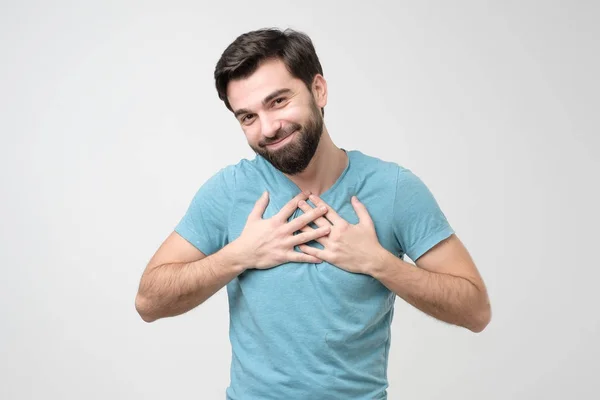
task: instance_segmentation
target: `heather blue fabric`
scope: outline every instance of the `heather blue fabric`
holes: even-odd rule
[[[326,262],[319,264],[289,263],[267,270],[249,269],[227,284],[230,318],[230,338],[232,349],[230,385],[225,392],[228,400],[334,399],[387,399],[387,371],[393,313],[396,295],[375,279],[367,275],[350,273]],[[454,232],[431,192],[413,172],[397,164],[366,155],[357,150],[345,151],[348,156],[348,165],[333,186],[320,196],[350,223],[358,223],[358,218],[349,200],[354,194],[365,204],[374,222],[380,243],[389,251],[401,258],[405,255],[416,261],[422,254]],[[300,191],[296,185],[261,156],[257,155],[253,160],[242,159],[239,163],[223,168],[201,186],[175,230],[206,255],[216,252],[240,235],[249,213],[263,191],[270,191],[270,202],[262,218],[269,218]],[[290,220],[302,214],[298,208]],[[311,241],[310,245],[322,248],[320,244]]]

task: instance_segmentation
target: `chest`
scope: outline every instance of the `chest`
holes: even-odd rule
[[[327,262],[312,264],[291,262],[266,270],[247,270],[237,278],[237,284],[244,293],[245,299],[255,304],[262,304],[276,312],[278,307],[286,304],[286,308],[305,305],[307,310],[324,310],[330,315],[345,315],[345,324],[348,317],[364,307],[375,309],[389,299],[389,290],[374,278],[368,275],[351,273]],[[352,195],[357,195],[366,206],[373,221],[379,241],[388,251],[398,254],[400,250],[393,233],[392,204],[394,198],[381,191],[357,191],[353,188],[342,188],[324,199],[343,219],[352,224],[360,222],[350,201]],[[230,219],[229,234],[230,241],[238,238],[245,226],[247,218],[261,192],[262,187],[255,190],[247,190],[239,194]],[[291,199],[293,195],[281,196],[273,193],[263,215],[264,219],[273,217]],[[303,211],[297,208],[287,221],[303,216]],[[319,244],[313,242],[308,244],[319,248]],[[303,310],[294,310],[297,314]]]

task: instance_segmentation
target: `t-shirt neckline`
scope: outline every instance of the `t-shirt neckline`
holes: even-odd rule
[[[275,175],[279,177],[280,181],[286,185],[286,188],[290,190],[293,197],[301,191],[299,187],[281,171],[273,166],[270,162],[263,157],[258,155],[263,161],[270,168],[274,171]],[[318,196],[324,200],[341,184],[347,174],[352,162],[351,157],[352,152],[347,150],[343,148],[339,148],[346,153],[347,157],[347,162],[345,167],[343,171],[330,188]]]

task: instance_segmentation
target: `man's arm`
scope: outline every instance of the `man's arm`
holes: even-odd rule
[[[384,249],[374,258],[374,262],[370,268],[369,273],[396,294],[420,310],[440,320],[464,327],[474,332],[481,332],[491,320],[491,309],[486,287],[474,263],[467,250],[456,235],[452,234],[449,238],[442,241],[416,260],[416,266],[400,259]]]
[[[307,194],[302,192],[290,200],[277,214],[266,220],[262,217],[269,202],[269,193],[265,192],[256,202],[239,237],[208,256],[203,253],[176,232],[171,233],[152,258],[143,273],[135,303],[137,311],[145,321],[150,322],[160,318],[182,314],[198,306],[224,286],[247,269],[268,269],[287,262],[320,263],[321,259],[293,250],[296,246],[315,240],[329,233],[329,228],[319,229],[307,234],[293,234],[325,213],[327,209],[317,209],[290,222],[288,220],[298,206],[298,201],[307,199]]]
[[[445,223],[438,223],[442,230],[435,231],[437,236],[430,235],[418,241],[413,241],[411,254],[419,254],[422,243],[427,243],[430,238],[442,237],[440,231],[446,238],[419,256],[415,256],[417,267],[398,258],[381,245],[376,234],[374,223],[366,207],[355,196],[350,200],[359,220],[359,224],[350,224],[320,198],[311,195],[310,200],[318,207],[325,206],[328,210],[325,216],[316,220],[318,227],[330,226],[331,234],[316,240],[324,247],[322,250],[305,245],[299,246],[300,250],[307,254],[320,258],[348,272],[368,274],[378,280],[389,289],[420,310],[440,320],[465,327],[475,332],[481,332],[491,320],[491,310],[486,288],[474,263],[464,245]],[[298,206],[305,212],[309,212],[312,207],[302,201]],[[432,214],[423,211],[418,214],[429,218]],[[312,227],[307,226],[302,229],[303,232],[311,232]],[[420,228],[418,224],[409,222],[407,225]],[[427,226],[437,225],[426,219]]]
[[[208,256],[197,249],[177,233],[173,231],[160,247],[150,261],[142,276],[135,302],[136,309],[144,321],[151,322],[161,318],[174,316],[185,313],[201,304],[241,273],[246,269],[236,251],[231,251],[231,246],[227,245],[220,250]]]

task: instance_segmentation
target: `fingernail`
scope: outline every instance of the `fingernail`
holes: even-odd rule
[[[327,207],[325,206],[321,206],[320,209],[322,211],[327,211]]]

